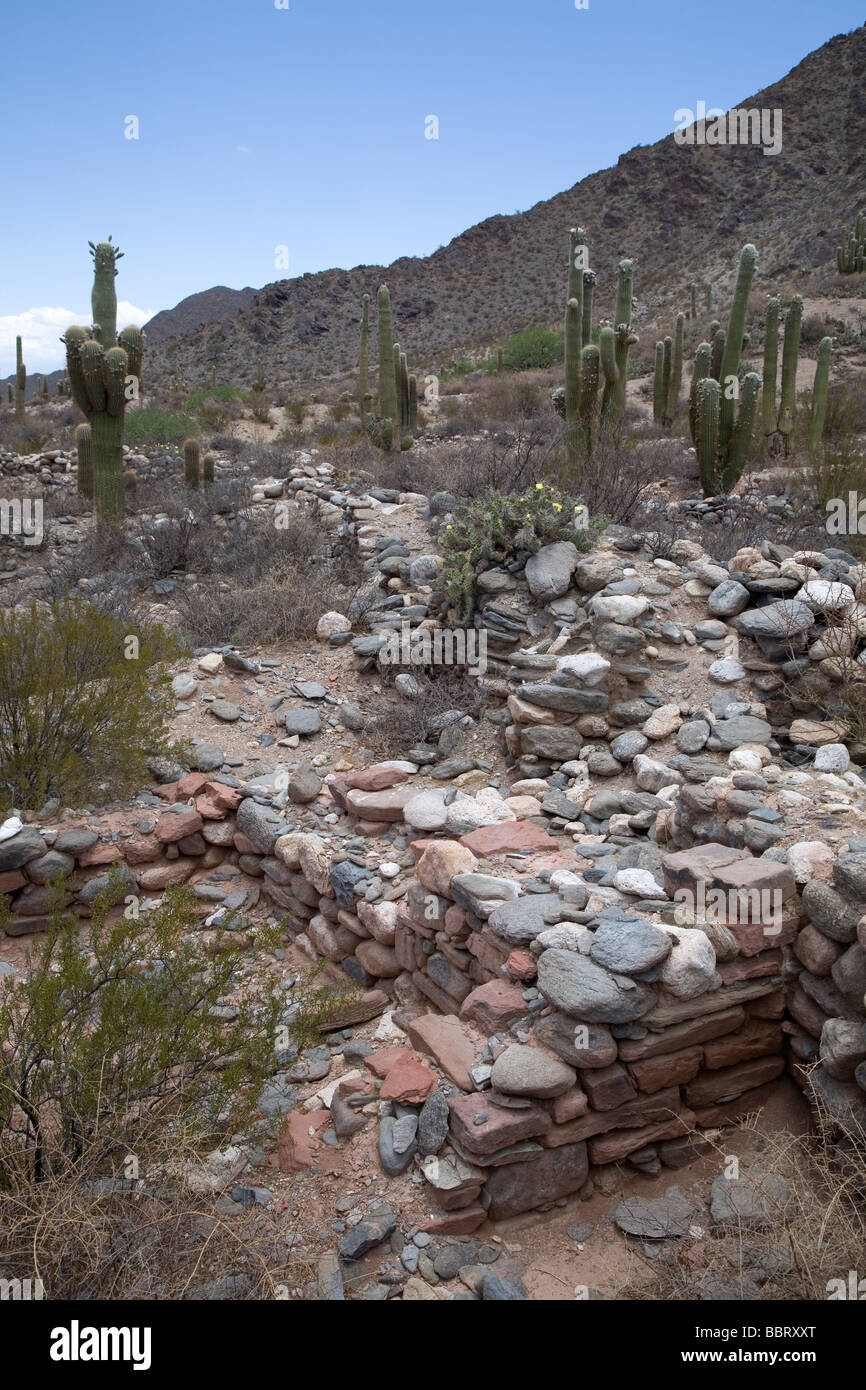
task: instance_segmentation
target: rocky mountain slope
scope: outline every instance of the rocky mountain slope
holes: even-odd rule
[[[850,220],[866,185],[866,27],[832,39],[777,82],[738,105],[783,111],[783,142],[780,154],[767,157],[759,146],[682,146],[670,135],[651,146],[637,146],[615,164],[521,214],[490,217],[427,258],[403,258],[390,265],[335,269],[266,285],[234,316],[224,317],[226,291],[221,291],[219,374],[224,379],[249,380],[260,363],[271,381],[303,384],[355,370],[362,295],[388,282],[400,341],[419,365],[433,367],[453,353],[487,347],[514,330],[560,319],[566,230],[578,222],[588,229],[592,265],[599,273],[596,303],[600,315],[612,313],[617,259],[629,254],[636,262],[637,318],[668,299],[685,308],[684,285],[693,279],[711,280],[722,300],[737,249],[751,239],[760,249],[760,276],[779,285],[824,264],[831,270],[839,228]],[[209,290],[156,317],[148,327],[150,380],[156,385],[182,364],[190,381],[203,378],[214,362],[201,314],[214,312]]]

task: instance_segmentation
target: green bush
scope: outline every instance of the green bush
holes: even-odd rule
[[[130,891],[116,872],[93,907],[86,944],[60,885],[54,887],[49,930],[33,940],[28,968],[7,985],[0,1010],[0,1034],[4,1039],[4,1067],[0,1082],[0,1190],[56,1176],[90,1157],[96,1145],[109,1173],[123,1173],[126,1158],[167,1129],[186,1145],[215,1143],[229,1118],[236,1128],[247,1120],[257,1099],[258,1085],[277,1070],[278,1021],[286,1001],[277,978],[262,980],[255,996],[235,993],[246,968],[247,938],[230,914],[216,936],[217,950],[195,927],[200,906],[186,886],[169,887],[154,910],[111,912]],[[264,930],[265,943],[275,944],[277,929]],[[217,1007],[233,994],[232,1014]]]
[[[509,370],[519,370],[549,367],[562,361],[564,353],[563,335],[541,327],[525,330],[510,337],[503,345],[503,359],[505,368]]]
[[[177,642],[158,627],[138,629],[114,615],[101,612],[78,597],[28,609],[0,611],[0,808],[39,809],[50,792],[68,806],[96,800],[103,791],[107,800],[123,796],[147,779],[146,758],[153,753],[170,751],[165,729],[174,709],[167,663],[178,660],[182,652]]]
[[[191,414],[199,411],[202,405],[209,401],[215,401],[226,403],[236,400],[243,401],[247,395],[241,387],[229,385],[215,385],[192,393],[187,399],[186,408]]]
[[[158,409],[144,408],[127,412],[125,419],[124,439],[127,444],[134,446],[182,443],[184,439],[199,432],[198,422],[189,415],[181,413],[171,414]]]
[[[443,574],[446,595],[458,609],[460,621],[468,621],[473,612],[477,574],[490,565],[513,562],[518,555],[530,555],[553,541],[570,540],[581,551],[589,550],[601,521],[585,526],[576,526],[576,499],[546,484],[539,483],[519,496],[493,491],[456,511],[453,524],[446,526],[442,544],[444,565]]]

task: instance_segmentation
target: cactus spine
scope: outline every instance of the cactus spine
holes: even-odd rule
[[[192,489],[199,489],[200,482],[201,446],[196,438],[188,438],[183,442],[184,476],[185,485]]]
[[[101,316],[98,324],[99,338],[82,327],[70,327],[64,336],[67,356],[67,372],[73,398],[91,424],[93,454],[93,500],[98,521],[103,524],[121,520],[124,508],[122,455],[124,416],[130,380],[133,394],[137,394],[142,362],[143,340],[140,329],[132,326],[124,329],[118,346],[116,339],[116,301],[115,285],[116,261],[122,253],[109,241],[95,246],[90,243],[95,269],[93,307]]]
[[[378,318],[379,398],[379,412],[383,423],[382,438],[386,451],[400,447],[397,385],[395,365],[391,304],[388,287],[384,285],[379,288],[377,300]],[[384,428],[386,420],[392,423],[389,431]]]
[[[91,427],[87,422],[83,422],[75,428],[75,439],[78,463],[77,476],[77,491],[79,495],[89,500],[93,499],[93,467],[92,434]]]
[[[818,348],[816,369],[814,381],[812,407],[808,435],[808,443],[812,448],[819,443],[823,434],[826,412],[828,386],[832,347],[832,338],[825,336],[821,341]]]
[[[15,393],[16,420],[23,421],[25,413],[26,369],[23,359],[22,339],[19,335],[16,339],[16,370]]]

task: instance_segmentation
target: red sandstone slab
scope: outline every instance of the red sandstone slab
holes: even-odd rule
[[[649,1144],[663,1140],[679,1138],[695,1127],[695,1117],[690,1110],[683,1110],[670,1121],[649,1126],[642,1129],[614,1131],[589,1141],[588,1147],[590,1162],[597,1166],[617,1162]]]
[[[287,1115],[281,1126],[278,1137],[278,1157],[280,1172],[286,1175],[312,1166],[318,1148],[317,1133],[330,1119],[330,1112],[326,1109],[305,1114],[296,1110]]]
[[[744,1092],[776,1078],[784,1069],[785,1061],[782,1056],[771,1055],[755,1058],[747,1062],[713,1071],[705,1071],[686,1087],[685,1095],[689,1105],[696,1108],[717,1104],[736,1098]]]
[[[464,1091],[471,1091],[472,1085],[468,1069],[476,1064],[478,1047],[455,1015],[426,1014],[409,1021],[407,1030],[410,1040],[418,1050],[432,1057],[451,1080]]]
[[[169,843],[174,843],[201,830],[203,825],[203,820],[197,811],[192,810],[177,814],[168,812],[159,817],[154,832],[157,840],[164,844]]]
[[[384,790],[407,781],[408,774],[403,770],[376,765],[372,767],[338,775],[329,781],[327,785],[332,797],[343,810],[348,810],[347,794],[351,789],[370,792]]]
[[[684,1084],[696,1076],[702,1064],[704,1050],[699,1045],[670,1054],[658,1056],[629,1064],[629,1069],[640,1091],[646,1094],[653,1094],[667,1086]]]
[[[410,1049],[404,1047],[392,1046],[371,1054],[364,1059],[364,1065],[376,1076],[383,1080],[388,1074],[389,1070],[400,1062],[415,1056]]]
[[[454,1235],[471,1234],[484,1224],[487,1218],[487,1212],[481,1205],[477,1204],[457,1211],[434,1217],[420,1227],[421,1231],[431,1234],[449,1234]]]
[[[519,1109],[503,1109],[489,1102],[483,1092],[453,1098],[449,1101],[450,1125],[461,1148],[469,1154],[487,1156],[516,1143],[544,1134],[552,1125],[551,1117],[535,1104]]]
[[[118,861],[123,857],[119,846],[115,843],[98,842],[77,856],[77,862],[80,868],[112,864]]]
[[[561,850],[561,843],[542,828],[529,821],[514,821],[480,828],[460,837],[460,843],[479,856],[488,856],[500,853],[528,850]]]
[[[8,871],[10,872],[0,873],[0,894],[5,894],[14,892],[25,885],[28,881],[24,875],[18,871]]]
[[[381,1100],[392,1100],[409,1104],[422,1104],[432,1092],[438,1088],[438,1078],[435,1072],[419,1058],[409,1054],[389,1069],[379,1094]]]
[[[477,1024],[482,1032],[489,1035],[505,1028],[514,1019],[524,1017],[529,1014],[529,1007],[520,988],[503,980],[494,979],[474,989],[464,1000],[460,1010],[460,1017]]]
[[[783,1037],[781,1025],[771,1020],[756,1019],[750,1020],[744,1029],[706,1044],[704,1048],[704,1065],[709,1070],[716,1070],[770,1054],[782,1053]]]

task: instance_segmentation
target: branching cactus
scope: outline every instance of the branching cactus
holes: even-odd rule
[[[19,335],[16,339],[16,360],[15,409],[16,419],[21,421],[25,418],[26,369],[23,359],[22,339]]]
[[[201,444],[196,438],[187,438],[183,443],[184,477],[185,485],[192,489],[198,489],[200,485],[201,455]]]
[[[77,491],[80,496],[89,500],[93,499],[93,462],[91,425],[86,422],[81,422],[75,429],[75,439],[78,463],[77,478]]]
[[[604,425],[615,426],[618,415],[617,388],[619,381],[619,372],[616,359],[617,338],[614,329],[610,324],[600,325],[598,345],[601,370],[604,380],[601,405],[601,421]]]
[[[95,271],[92,305],[96,321],[90,329],[74,326],[69,328],[64,337],[71,394],[91,425],[93,464],[93,500],[98,522],[102,524],[120,521],[124,508],[123,469],[123,439],[124,417],[127,401],[138,397],[144,340],[140,329],[131,326],[123,330],[118,346],[116,331],[116,260],[123,254],[109,241],[91,245]]]
[[[709,375],[700,381],[697,388],[696,443],[702,488],[706,496],[714,496],[720,492],[729,492],[740,478],[745,464],[756,414],[761,379],[756,372],[746,373],[741,389],[734,390],[734,381],[728,381],[724,388]],[[739,413],[735,416],[726,446],[722,441],[722,408],[727,391],[735,403],[738,395],[740,399]]]
[[[808,433],[808,443],[810,447],[818,446],[823,435],[826,413],[828,387],[832,350],[832,338],[825,336],[821,341],[818,348],[816,369],[813,387],[812,408]]]

